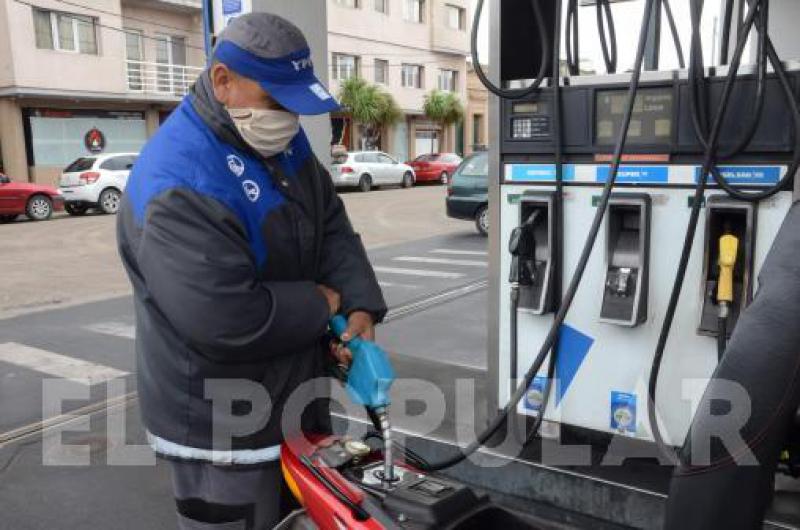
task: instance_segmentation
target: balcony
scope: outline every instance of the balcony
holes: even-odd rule
[[[170,99],[179,99],[186,95],[189,89],[204,68],[175,64],[147,62],[132,60],[126,60],[127,91],[131,93]]]
[[[173,11],[182,12],[195,13],[202,10],[202,0],[122,0],[122,5],[137,5],[141,7],[147,7],[159,9],[165,9]]]

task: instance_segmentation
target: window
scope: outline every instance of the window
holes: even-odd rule
[[[69,51],[94,55],[98,54],[96,19],[91,17],[80,15],[50,11],[34,8],[33,13],[36,47],[42,49],[52,49],[62,51]]]
[[[397,163],[394,159],[387,155],[381,152],[378,156],[380,163],[385,164],[389,164],[393,165]]]
[[[424,15],[425,5],[425,0],[403,0],[403,11],[404,19],[411,22],[422,23],[425,21]]]
[[[76,160],[66,167],[64,171],[65,173],[86,171],[92,168],[97,158],[91,157],[83,157]]]
[[[144,59],[143,48],[143,35],[141,30],[125,29],[126,49],[127,73],[128,89],[135,91],[140,91],[144,89],[143,82],[142,62]]]
[[[423,67],[419,65],[407,64],[402,64],[402,87],[424,88],[422,80],[423,74]]]
[[[356,8],[360,7],[359,4],[359,0],[335,0],[335,3],[339,5],[346,6],[344,7]]]
[[[385,14],[388,14],[389,0],[374,0],[374,7],[375,11]]]
[[[482,123],[483,116],[479,114],[475,114],[473,117],[473,145],[475,146],[483,144],[482,135]]]
[[[439,90],[454,92],[458,90],[457,83],[457,76],[458,72],[454,70],[442,69],[439,71],[438,86]]]
[[[465,9],[457,6],[450,5],[446,5],[447,21],[447,26],[452,29],[459,30],[465,30]]]
[[[171,92],[177,95],[182,95],[186,93],[190,84],[186,71],[186,46],[185,37],[160,34],[156,36],[156,61],[159,65],[156,74],[158,91]]]
[[[374,64],[374,74],[375,72],[374,81],[375,83],[384,84],[388,84],[388,61],[379,59],[375,59]]]
[[[114,171],[125,171],[131,169],[137,157],[126,155],[124,156],[111,157],[100,164],[100,169]]]
[[[353,55],[334,53],[333,56],[333,69],[332,76],[334,80],[343,81],[354,77],[358,77],[359,58]]]

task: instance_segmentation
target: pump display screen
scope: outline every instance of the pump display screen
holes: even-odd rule
[[[673,89],[669,87],[663,88],[643,88],[639,90],[635,102],[627,139],[627,145],[670,145],[673,129],[673,112],[674,104]],[[595,98],[595,140],[597,145],[614,145],[622,126],[628,95],[626,88],[619,90],[597,90]]]

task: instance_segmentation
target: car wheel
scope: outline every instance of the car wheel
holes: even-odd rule
[[[475,222],[476,228],[481,235],[486,236],[488,235],[489,227],[488,206],[482,206],[477,210],[475,217]]]
[[[113,188],[108,188],[102,192],[99,198],[99,203],[101,211],[106,214],[116,214],[119,210],[121,195],[119,191]]]
[[[410,172],[406,172],[403,177],[402,183],[402,187],[405,188],[409,188],[413,186],[414,184],[414,178],[413,176]]]
[[[9,223],[14,221],[18,216],[16,214],[12,215],[0,215],[0,224]]]
[[[26,214],[28,218],[34,221],[43,221],[49,219],[52,215],[53,211],[52,202],[50,198],[44,195],[33,195],[28,201],[26,208]]]
[[[358,185],[360,192],[369,192],[372,187],[372,181],[369,175],[363,174],[360,179]]]
[[[66,212],[70,215],[75,216],[82,216],[86,214],[88,210],[87,206],[80,205],[72,203],[66,203],[64,207]]]
[[[443,184],[448,184],[449,180],[449,176],[447,172],[442,172],[442,174],[440,176],[440,183]]]

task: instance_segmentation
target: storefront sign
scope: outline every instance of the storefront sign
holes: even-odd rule
[[[92,153],[95,154],[101,153],[106,147],[106,140],[104,134],[98,128],[93,128],[87,132],[84,138],[84,144],[87,150]]]

